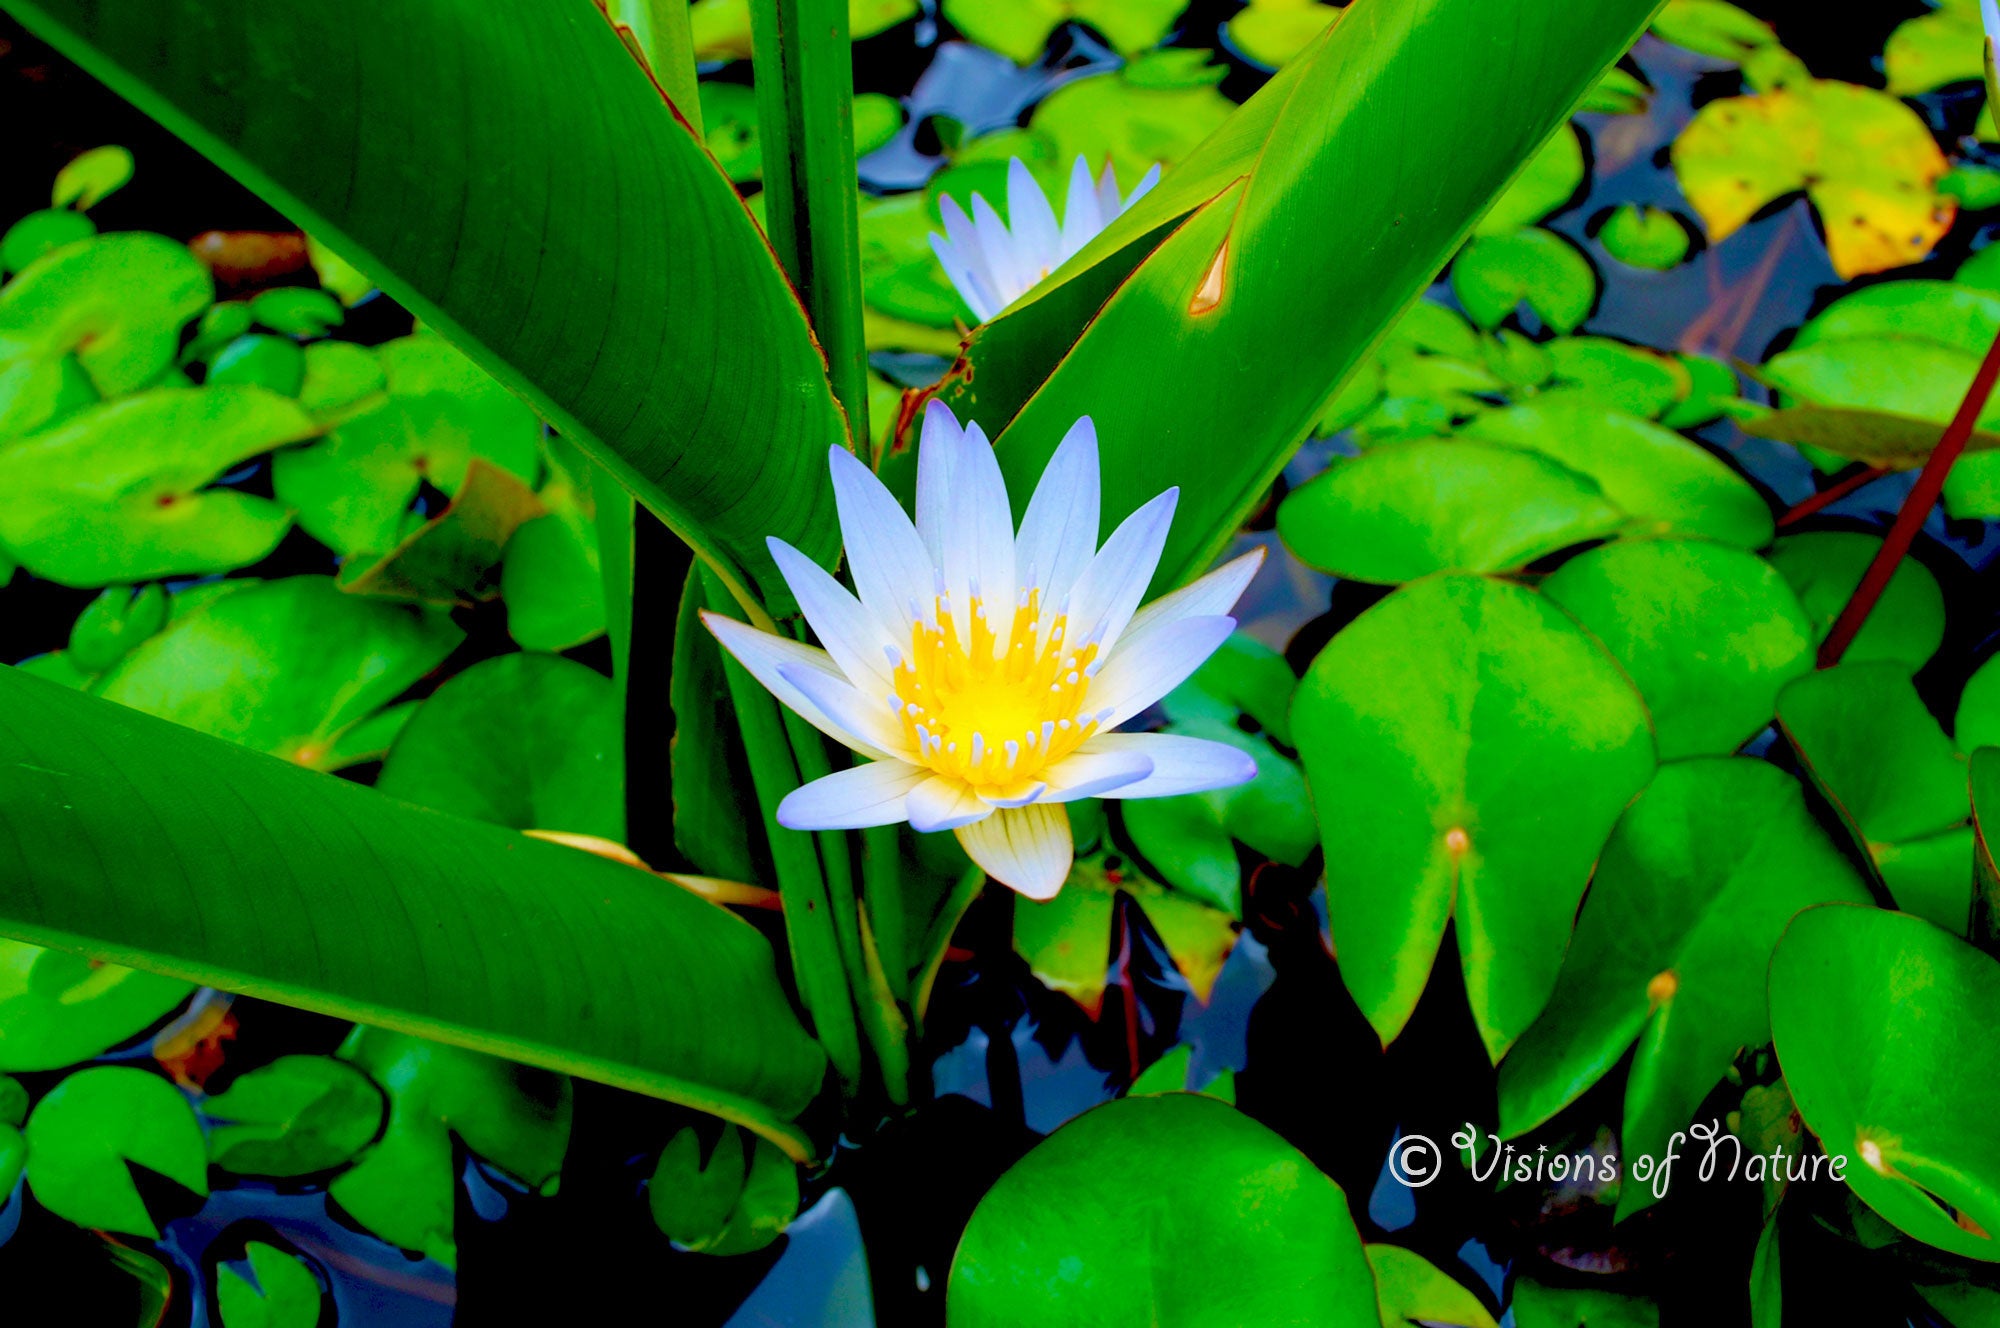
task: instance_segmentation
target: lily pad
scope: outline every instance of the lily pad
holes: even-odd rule
[[[479,662],[441,685],[403,729],[385,761],[376,787],[409,801],[519,829],[556,830],[622,842],[625,837],[623,777],[623,710],[612,681],[586,666],[554,654],[510,654]]]
[[[1513,1284],[1510,1309],[1516,1328],[1659,1328],[1660,1314],[1657,1304],[1646,1298],[1624,1295],[1590,1286],[1557,1286],[1522,1277]]]
[[[1475,226],[1475,236],[1502,236],[1535,223],[1566,206],[1575,196],[1587,174],[1583,146],[1577,130],[1567,122],[1557,128]]]
[[[1597,299],[1597,278],[1588,258],[1568,240],[1548,230],[1528,229],[1476,238],[1455,257],[1450,270],[1451,289],[1475,324],[1491,330],[1524,303],[1547,325],[1559,333],[1570,333],[1585,320]]]
[[[1787,195],[1803,190],[1819,211],[1833,268],[1843,280],[1921,261],[1949,228],[1957,205],[1936,191],[1948,164],[1923,120],[1898,98],[1867,88],[1828,80],[1805,80],[1756,95],[1718,99],[1701,108],[1673,144],[1672,160],[1685,195],[1703,219],[1712,243],[1720,243],[1766,206]]]
[[[943,0],[943,16],[968,40],[1004,54],[1021,66],[1036,63],[1056,26],[1073,19],[1098,30],[1119,54],[1129,56],[1158,44],[1168,36],[1188,0],[1023,0],[1019,3],[996,5],[980,0]]]
[[[261,751],[319,769],[342,732],[369,717],[441,663],[464,637],[462,631],[441,615],[340,593],[329,577],[295,577],[239,589],[191,613],[177,615],[167,628],[131,653],[93,688],[99,695]]]
[[[1775,411],[1740,423],[1746,433],[1819,450],[1842,459],[1897,471],[1920,468],[1943,436],[1943,426],[1930,421],[1887,412],[1836,407],[1802,406]],[[1979,428],[1967,438],[1966,453],[1973,454],[2000,449],[2000,434]],[[1984,507],[1979,490],[1960,487],[1961,502],[1951,505],[1954,515],[1973,515],[1962,507]]]
[[[116,965],[93,962],[82,955],[11,940],[0,940],[0,1070],[20,1072],[56,1069],[93,1058],[136,1037],[182,1003],[194,989],[191,983]]]
[[[1848,663],[1794,680],[1779,696],[1778,720],[1807,772],[1853,834],[1857,849],[1874,865],[1899,906],[1962,934],[1967,929],[1971,900],[1973,844],[1966,763],[1917,694],[1907,672],[1896,663]]]
[[[321,1315],[322,1289],[310,1270],[298,1259],[273,1245],[251,1240],[245,1247],[250,1276],[246,1276],[229,1263],[219,1267],[215,1280],[222,1328],[314,1328]]]
[[[37,1104],[25,1130],[30,1158],[29,1182],[38,1201],[55,1214],[80,1226],[157,1239],[159,1230],[133,1182],[129,1165],[138,1164],[200,1195],[207,1195],[207,1157],[198,1123],[184,1095],[165,1079],[131,1067],[92,1067],[70,1074]]]
[[[1563,389],[1548,391],[1523,404],[1481,415],[1464,429],[1464,436],[1511,445],[1540,453],[1597,483],[1606,499],[1633,518],[1628,533],[1676,534],[1708,538],[1748,549],[1768,545],[1775,527],[1769,506],[1753,486],[1726,463],[1691,440],[1661,425],[1609,408],[1589,394]]]
[[[291,1177],[326,1171],[345,1163],[376,1138],[383,1124],[384,1097],[367,1076],[345,1061],[314,1055],[288,1055],[238,1077],[224,1093],[205,1099],[200,1110],[211,1123],[208,1139],[209,1156],[216,1165],[240,1175]]]
[[[1276,69],[1289,62],[1341,14],[1339,7],[1314,0],[1249,0],[1228,21],[1225,29],[1229,45],[1251,62],[1268,69]]]
[[[86,211],[128,183],[134,174],[134,159],[132,153],[122,146],[108,145],[85,151],[66,163],[56,175],[51,194],[51,206]]]
[[[1514,1136],[1544,1123],[1617,1065],[1634,1045],[1620,1138],[1625,1156],[1663,1156],[1672,1132],[1683,1129],[1742,1048],[1763,1045],[1769,1037],[1763,985],[1770,952],[1796,912],[1817,902],[1868,902],[1863,880],[1816,822],[1795,779],[1763,761],[1721,756],[1669,763],[1623,815],[1603,852],[1549,1008],[1500,1064],[1501,1131]],[[1651,1187],[1629,1183],[1619,1191],[1619,1219],[1653,1203]]]
[[[1291,720],[1319,812],[1326,861],[1329,915],[1342,978],[1385,1044],[1401,1031],[1423,990],[1447,922],[1454,915],[1472,1013],[1495,1062],[1539,1013],[1553,989],[1575,910],[1599,851],[1628,798],[1651,776],[1655,754],[1644,703],[1611,657],[1545,597],[1516,585],[1462,574],[1442,574],[1405,586],[1360,616],[1319,654],[1299,686]]]
[[[1234,727],[1240,715],[1248,715],[1277,742],[1290,746],[1289,705],[1297,679],[1284,655],[1240,631],[1232,634],[1189,679],[1164,697],[1160,705],[1174,723],[1208,720]]]
[[[1372,1243],[1364,1248],[1375,1278],[1383,1328],[1401,1328],[1413,1322],[1456,1325],[1462,1328],[1497,1328],[1496,1322],[1478,1297],[1418,1253],[1398,1246]]]
[[[10,496],[0,507],[0,543],[34,573],[68,585],[91,586],[163,576],[225,571],[261,560],[278,544],[292,520],[281,504],[211,484],[241,461],[318,432],[318,426],[290,399],[253,387],[158,389],[81,410],[59,424],[0,448],[0,489]]]
[[[1593,481],[1535,452],[1469,438],[1383,444],[1341,462],[1288,496],[1279,509],[1278,528],[1287,548],[1305,563],[1344,578],[1389,585],[1443,570],[1496,571],[1519,567],[1562,548],[1613,534],[1626,520]]]
[[[300,404],[322,422],[329,423],[348,416],[364,405],[380,404],[371,400],[386,387],[386,378],[372,349],[345,342],[325,340],[304,348],[304,374],[297,396]]]
[[[1589,551],[1569,561],[1542,584],[1543,592],[1601,641],[1633,680],[1649,707],[1662,760],[1733,751],[1771,721],[1782,685],[1812,668],[1813,641],[1810,624],[1792,589],[1779,572],[1754,554],[1708,541],[1650,540],[1621,542]]]
[[[547,514],[524,523],[507,543],[501,577],[501,594],[507,605],[509,633],[519,645],[530,650],[565,651],[606,631],[605,595],[596,523],[596,504],[588,461],[568,444],[552,438],[548,456],[549,475],[538,495]],[[876,419],[886,425],[890,416]]]
[[[120,586],[107,589],[88,605],[72,627],[67,651],[71,661],[82,672],[94,675],[104,672],[137,645],[155,635],[166,623],[169,611],[168,597],[159,584],[135,588]]]
[[[0,270],[17,273],[45,254],[69,244],[88,239],[97,234],[97,227],[86,215],[64,208],[56,208],[30,213],[9,227],[0,238]]]
[[[1694,388],[1691,373],[1677,357],[1604,337],[1578,336],[1554,340],[1546,345],[1552,378],[1627,414],[1657,419],[1688,396]]]
[[[1029,127],[1053,140],[1056,160],[1069,161],[1082,154],[1094,165],[1108,161],[1115,166],[1122,187],[1129,190],[1152,165],[1172,165],[1223,123],[1234,110],[1233,102],[1209,85],[1148,86],[1149,62],[1190,52],[1160,52],[1133,62],[1119,71],[1077,79],[1060,87],[1035,108]]]
[[[1945,623],[1944,596],[1934,576],[1915,558],[1904,558],[1845,657],[1845,662],[1897,661],[1912,673],[1923,666],[1942,644]],[[1768,558],[1793,586],[1813,627],[1815,646],[1824,640],[1839,612],[1851,598],[1882,540],[1859,531],[1823,531],[1785,537],[1774,545]]]
[[[204,383],[209,386],[242,385],[263,388],[283,396],[297,397],[304,381],[305,363],[301,347],[292,338],[260,333],[253,333],[236,338],[217,352],[211,361]]]
[[[1932,12],[1901,22],[1888,38],[1882,55],[1889,93],[1906,97],[1928,92],[1951,83],[1984,80],[1982,54],[1985,38],[1978,0],[1940,0]]]
[[[1340,1188],[1275,1133],[1212,1097],[1184,1093],[1114,1100],[1069,1121],[1002,1176],[976,1207],[952,1262],[946,1314],[955,1328],[994,1328],[1044,1322],[1090,1323],[1097,1328],[1179,1328],[1222,1323],[1256,1324],[1264,1328],[1380,1328],[1374,1281]]]
[[[1698,53],[1738,62],[1756,51],[1776,43],[1776,35],[1769,24],[1725,0],[1669,0],[1654,18],[1651,31],[1660,39]]]
[[[454,1266],[456,1254],[453,1226],[456,1177],[451,1139],[454,1134],[475,1154],[540,1194],[553,1194],[569,1139],[573,1089],[568,1077],[526,1068],[489,1056],[375,1028],[357,1027],[341,1047],[339,1055],[364,1070],[389,1096],[389,1117],[381,1138],[329,1186],[333,1199],[362,1225],[386,1241]]]
[[[800,1195],[797,1166],[775,1145],[733,1125],[725,1125],[713,1148],[704,1157],[700,1137],[692,1127],[680,1130],[665,1147],[647,1187],[648,1204],[656,1225],[671,1241],[690,1250],[722,1256],[750,1253],[767,1247],[783,1233],[797,1213]]]
[[[1318,842],[1310,798],[1299,768],[1261,737],[1243,732],[1232,723],[1215,719],[1193,719],[1173,725],[1169,732],[1235,746],[1254,757],[1258,772],[1252,780],[1234,787],[1166,798],[1130,800],[1123,807],[1127,836],[1165,882],[1233,916],[1241,914],[1241,876],[1235,843],[1238,839],[1263,856],[1295,867],[1302,865]]]
[[[1014,921],[1014,947],[1045,986],[1067,995],[1094,1018],[1099,1014],[1109,966],[1114,913],[1119,893],[1127,894],[1143,909],[1196,998],[1205,1003],[1238,936],[1235,913],[1216,906],[1233,894],[1234,877],[1209,889],[1175,890],[1150,879],[1133,863],[1112,866],[1106,854],[1100,852],[1076,861],[1064,888],[1050,901],[1017,900]]]
[[[2000,1006],[2000,963],[1920,918],[1873,908],[1831,905],[1807,911],[1793,922],[1772,959],[1768,996],[1778,1058],[1802,1116],[1832,1156],[1845,1158],[1844,1179],[1874,1212],[1916,1239],[1970,1259],[2000,1261],[2000,1147],[2000,1135],[1984,1125],[1990,1104],[2000,1096],[2000,1044],[1991,1035],[1989,1013]]]
[[[1598,240],[1612,256],[1627,265],[1653,271],[1666,271],[1679,265],[1687,257],[1692,241],[1686,226],[1676,214],[1654,206],[1626,203],[1614,210],[1598,233]]]
[[[454,497],[476,456],[532,485],[539,471],[542,428],[532,409],[437,336],[425,333],[381,345],[376,352],[386,379],[387,398],[376,407],[340,421],[316,445],[279,454],[273,465],[273,486],[279,500],[297,509],[300,526],[340,554],[383,552],[395,546],[404,531],[404,514],[425,482]]]
[[[543,514],[543,504],[523,480],[475,456],[457,493],[445,511],[418,526],[382,556],[353,555],[341,566],[339,587],[351,593],[445,607],[462,606],[492,599],[501,592],[494,573],[506,548],[521,525]]]

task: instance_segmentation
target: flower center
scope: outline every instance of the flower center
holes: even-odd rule
[[[890,697],[923,764],[942,775],[984,788],[1006,787],[1029,780],[1074,750],[1095,731],[1102,715],[1079,712],[1095,670],[1096,644],[1089,643],[1074,651],[1067,649],[1065,617],[1055,614],[1043,633],[1037,592],[1027,592],[1016,605],[1004,639],[994,631],[989,610],[976,595],[971,602],[971,641],[962,641],[947,602],[940,596],[933,621],[914,624],[909,657],[895,660],[894,694]]]

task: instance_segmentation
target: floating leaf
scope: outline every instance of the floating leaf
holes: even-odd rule
[[[1919,918],[1866,907],[1826,905],[1794,920],[1772,959],[1769,986],[1772,1029],[1785,1078],[1808,1127],[1818,1134],[1830,1156],[1845,1158],[1844,1180],[1876,1213],[1918,1240],[1962,1256],[1994,1262],[2000,1255],[2000,1135],[1982,1125],[2000,1089],[2000,1044],[1991,1037],[1988,1012],[2000,1008],[2000,963]]]
[[[559,830],[623,843],[625,836],[623,777],[623,710],[612,682],[589,667],[553,654],[512,654],[482,661],[448,680],[419,708],[386,758],[376,787],[409,801],[519,829]]]
[[[1234,897],[1234,875],[1214,890],[1173,890],[1146,877],[1133,863],[1113,869],[1103,852],[1079,859],[1062,891],[1048,902],[1017,900],[1014,924],[1014,946],[1044,985],[1068,995],[1095,1018],[1100,1010],[1108,968],[1114,910],[1121,891],[1144,910],[1197,999],[1206,1003],[1221,968],[1238,937],[1234,914],[1216,905]]]
[[[1192,1093],[1117,1099],[1076,1117],[1028,1153],[983,1196],[962,1237],[951,1268],[947,1313],[954,1328],[983,1328],[1060,1321],[1110,1328],[1218,1323],[1258,1324],[1262,1328],[1379,1328],[1373,1279],[1340,1188],[1279,1136],[1219,1101]]]
[[[1173,1092],[1197,1091],[1234,1105],[1234,1071],[1225,1070],[1197,1089],[1189,1081],[1193,1048],[1183,1043],[1171,1050],[1140,1073],[1126,1089],[1125,1096],[1156,1095]]]
[[[1902,22],[1889,36],[1882,55],[1889,93],[1904,97],[1931,91],[1952,83],[1984,79],[1982,52],[1986,36],[1981,22],[1978,0],[1942,0],[1932,12]]]
[[[303,384],[305,368],[303,353],[299,345],[289,338],[265,334],[249,334],[235,339],[214,355],[204,382],[208,386],[240,385],[262,388],[284,396],[296,398]]]
[[[1072,18],[1099,30],[1119,54],[1130,56],[1157,44],[1168,36],[1188,0],[1028,0],[1024,3],[995,5],[976,0],[943,0],[943,16],[969,40],[1005,55],[1020,65],[1035,64],[1055,27]]]
[[[1717,99],[1702,107],[1673,144],[1672,159],[1684,193],[1702,217],[1712,243],[1721,243],[1765,206],[1803,189],[1820,213],[1832,266],[1842,279],[1921,261],[1949,228],[1957,206],[1935,190],[1948,165],[1923,120],[1894,96],[1836,81],[1810,80],[1750,96]]]
[[[1286,545],[1302,562],[1344,578],[1394,585],[1442,570],[1497,571],[1519,567],[1562,548],[1612,534],[1625,524],[1624,514],[1608,500],[1592,480],[1534,452],[1468,438],[1383,444],[1337,464],[1287,497],[1279,509],[1278,527]]]
[[[1270,69],[1281,67],[1302,51],[1306,45],[1339,16],[1340,8],[1317,0],[1247,0],[1246,4],[1229,19],[1225,27],[1229,44],[1249,61]]]
[[[100,674],[114,665],[134,647],[156,634],[166,623],[169,611],[167,595],[158,584],[135,588],[119,586],[107,589],[88,605],[73,625],[67,649],[71,661],[86,674]]]
[[[1413,1322],[1456,1325],[1466,1328],[1497,1328],[1495,1321],[1480,1299],[1421,1255],[1398,1246],[1370,1242],[1365,1250],[1376,1284],[1383,1328],[1401,1328]]]
[[[1969,756],[1980,747],[2000,745],[2000,656],[1988,658],[1968,679],[1962,692],[1953,725],[1953,732],[1958,752]]]
[[[1627,203],[1614,210],[1598,233],[1598,240],[1614,258],[1631,266],[1654,271],[1665,271],[1679,265],[1687,256],[1692,242],[1686,226],[1673,212],[1652,206]]]
[[[1472,576],[1443,574],[1405,586],[1360,616],[1320,653],[1301,682],[1293,709],[1293,727],[1318,809],[1327,866],[1329,917],[1345,983],[1385,1043],[1400,1033],[1423,989],[1448,920],[1453,914],[1474,1018],[1495,1061],[1546,1004],[1592,864],[1621,809],[1652,773],[1653,743],[1641,698],[1607,653],[1545,598],[1519,586]]]
[[[10,495],[0,510],[0,541],[37,576],[86,587],[172,574],[220,572],[257,561],[270,552],[291,524],[290,513],[270,500],[210,485],[220,474],[249,457],[317,432],[317,427],[292,401],[257,388],[160,389],[85,409],[59,424],[0,448],[0,488]]]
[[[1645,113],[1650,101],[1651,89],[1636,75],[1615,65],[1605,72],[1576,108],[1579,113],[1590,112],[1620,115]]]
[[[1454,260],[1450,272],[1452,291],[1477,326],[1494,328],[1524,302],[1548,326],[1563,334],[1574,330],[1587,317],[1597,298],[1597,277],[1588,259],[1569,241],[1549,230],[1531,229],[1473,239]]]
[[[97,234],[97,227],[88,217],[65,208],[44,210],[31,213],[14,223],[0,238],[0,268],[8,272],[19,272],[43,255],[66,245],[88,239]]]
[[[55,179],[51,198],[52,206],[86,211],[128,183],[134,172],[134,160],[130,150],[114,145],[89,149],[62,166]]]
[[[695,58],[701,61],[747,59],[752,56],[749,0],[697,0],[689,7]],[[856,42],[877,34],[921,12],[920,0],[849,0],[849,35]]]
[[[1922,667],[1942,644],[1945,621],[1943,594],[1934,576],[1915,558],[1903,559],[1879,601],[1843,658],[1849,663],[1895,660],[1912,672]],[[1858,531],[1816,531],[1779,539],[1768,558],[1791,583],[1813,627],[1815,645],[1824,640],[1838,614],[1852,596],[1882,540]]]
[[[1620,542],[1586,552],[1566,563],[1544,582],[1541,590],[1602,642],[1636,684],[1652,717],[1661,759],[1731,752],[1771,721],[1780,687],[1812,668],[1812,630],[1793,590],[1778,571],[1751,553],[1707,541],[1651,540]]]
[[[1565,122],[1523,166],[1520,173],[1474,228],[1475,236],[1502,236],[1537,222],[1569,203],[1585,180],[1586,166],[1582,144],[1576,128]]]
[[[92,1067],[70,1074],[37,1104],[25,1131],[31,1161],[29,1182],[39,1203],[77,1225],[157,1239],[160,1233],[133,1182],[130,1164],[143,1166],[202,1196],[208,1194],[206,1151],[195,1115],[178,1089],[160,1077],[131,1067]]]
[[[1699,355],[1681,354],[1675,357],[1689,373],[1691,388],[1687,397],[1661,417],[1661,424],[1674,429],[1695,428],[1708,423],[1727,413],[1737,414],[1740,385],[1735,371],[1720,361]]]
[[[52,1070],[86,1060],[131,1040],[183,1002],[194,989],[190,983],[116,965],[94,963],[80,955],[10,940],[0,940],[0,1070],[17,1071]]]
[[[329,577],[296,577],[243,588],[171,621],[168,628],[132,652],[94,687],[98,695],[261,751],[319,769],[339,735],[389,702],[445,659],[464,636],[444,616],[342,594]]]
[[[1907,672],[1894,662],[1850,663],[1795,679],[1780,695],[1777,718],[1814,783],[1836,808],[1866,860],[1872,862],[1900,907],[1964,934],[1970,907],[1972,841],[1967,766],[1917,694]]]
[[[1763,761],[1724,756],[1667,763],[1624,814],[1603,851],[1550,1005],[1500,1065],[1501,1130],[1511,1137],[1543,1124],[1616,1066],[1634,1046],[1619,1139],[1625,1156],[1662,1156],[1742,1050],[1769,1040],[1763,983],[1770,953],[1793,915],[1806,906],[1827,901],[1868,902],[1860,876],[1816,822],[1795,779]],[[1654,1202],[1650,1187],[1631,1183],[1620,1189],[1617,1217],[1622,1218]]]
[[[1211,85],[1147,86],[1149,62],[1201,53],[1181,51],[1144,56],[1116,72],[1077,79],[1060,87],[1036,107],[1028,126],[1053,141],[1057,161],[1069,161],[1082,154],[1099,169],[1104,162],[1114,165],[1122,186],[1129,190],[1151,166],[1174,164],[1228,119],[1235,106]]]
[[[1162,699],[1161,706],[1175,723],[1209,720],[1233,726],[1240,715],[1248,714],[1275,741],[1290,746],[1288,709],[1297,679],[1284,655],[1240,631],[1232,634],[1187,680]]]
[[[956,319],[975,320],[949,282],[929,245],[928,235],[944,230],[926,194],[920,191],[864,200],[860,208],[860,259],[864,296],[870,307],[893,317],[936,328],[950,328]]]
[[[360,1223],[389,1243],[426,1254],[451,1267],[455,1262],[453,1230],[455,1172],[451,1139],[454,1134],[475,1154],[540,1193],[553,1193],[569,1138],[573,1089],[567,1076],[526,1068],[486,1055],[365,1026],[355,1028],[338,1053],[364,1070],[389,1096],[389,1114],[382,1137],[330,1186],[331,1197]]]
[[[1653,20],[1652,33],[1663,40],[1699,53],[1729,60],[1741,60],[1757,50],[1775,43],[1776,37],[1771,26],[1742,9],[1723,0],[1669,0]]]
[[[699,1135],[694,1128],[683,1128],[667,1143],[646,1189],[654,1224],[675,1243],[695,1251],[723,1256],[755,1252],[768,1246],[782,1234],[797,1213],[799,1201],[798,1169],[778,1147],[733,1125],[724,1125],[720,1137],[704,1159]]]
[[[1631,533],[1696,535],[1747,548],[1761,548],[1770,542],[1774,526],[1769,506],[1753,486],[1723,461],[1694,442],[1660,425],[1607,407],[1587,394],[1570,389],[1546,392],[1525,403],[1482,415],[1465,428],[1464,435],[1538,452],[1595,481],[1607,500],[1632,517]]]
[[[580,504],[573,492],[553,493],[546,486],[540,497],[552,510],[519,526],[506,548],[501,577],[501,594],[507,605],[509,633],[519,645],[532,650],[566,650],[604,633],[606,622],[602,572],[592,510]]]
[[[517,477],[475,455],[456,496],[444,512],[419,526],[382,556],[356,555],[343,563],[338,581],[341,589],[356,594],[428,604],[439,607],[462,606],[493,598],[500,591],[493,573],[516,531],[526,522],[544,514],[543,505],[533,490]]]
[[[1558,1287],[1523,1277],[1514,1282],[1510,1309],[1516,1328],[1659,1328],[1660,1308],[1651,1300],[1588,1287]]]
[[[205,1099],[200,1110],[211,1123],[208,1139],[209,1158],[218,1166],[241,1175],[290,1177],[325,1171],[346,1163],[375,1138],[383,1124],[384,1097],[367,1076],[344,1061],[316,1055],[287,1055],[238,1077],[224,1093]]]
[[[1545,348],[1550,360],[1550,376],[1618,410],[1633,415],[1658,418],[1689,395],[1693,388],[1691,372],[1676,357],[1604,337],[1576,336],[1551,341]]]
[[[222,1328],[314,1328],[320,1319],[322,1294],[318,1281],[304,1264],[283,1250],[259,1241],[249,1241],[245,1249],[251,1275],[247,1278],[229,1263],[217,1270],[216,1287]]]

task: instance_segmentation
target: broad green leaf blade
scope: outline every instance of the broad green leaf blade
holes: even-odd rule
[[[1181,507],[1155,582],[1167,586],[1201,570],[1264,491],[1342,380],[1414,296],[1432,280],[1483,211],[1651,16],[1651,0],[1609,0],[1584,6],[1551,6],[1531,0],[1414,0],[1354,5],[1055,279],[975,335],[944,397],[994,435],[1011,492],[1024,496],[1076,418],[1092,415],[1104,453],[1104,517],[1115,522],[1171,483],[1182,488]],[[1133,242],[1180,222],[1101,306],[1060,297],[1098,264],[1139,260]],[[1063,356],[1041,384],[996,378],[989,350],[1030,339]]]
[[[1326,860],[1329,916],[1343,979],[1386,1046],[1403,1029],[1426,983],[1448,919],[1454,916],[1472,1013],[1494,1061],[1540,1012],[1554,987],[1573,918],[1595,860],[1624,805],[1652,774],[1655,748],[1641,697],[1605,650],[1541,595],[1514,584],[1462,574],[1442,574],[1405,586],[1356,619],[1319,654],[1298,687],[1291,720],[1317,810]]]
[[[1916,558],[1905,558],[1843,660],[1849,664],[1886,659],[1900,661],[1908,673],[1921,668],[1939,649],[1945,630],[1944,596],[1933,574]],[[1815,646],[1823,640],[1841,609],[1854,593],[1882,542],[1877,536],[1855,531],[1815,531],[1778,540],[1768,558],[1793,586],[1813,626]]]
[[[1255,1324],[1262,1328],[1377,1328],[1381,1321],[1370,1269],[1341,1189],[1281,1137],[1224,1103],[1193,1093],[1117,1099],[1068,1122],[1008,1171],[980,1201],[961,1239],[950,1273],[947,1314],[953,1328],[1005,1328],[1044,1323],[1089,1324],[1096,1328],[1193,1328],[1214,1324]]]
[[[1799,909],[1824,901],[1868,902],[1862,879],[1812,817],[1796,780],[1765,762],[1722,756],[1669,763],[1625,813],[1602,854],[1550,1006],[1500,1065],[1502,1131],[1516,1135],[1547,1120],[1612,1068],[1636,1041],[1620,1136],[1625,1156],[1662,1156],[1672,1132],[1684,1128],[1741,1048],[1761,1046],[1768,1038],[1763,979],[1772,947]],[[1649,1187],[1628,1183],[1620,1192],[1620,1217],[1652,1203]]]
[[[1831,1156],[1847,1158],[1844,1179],[1869,1206],[1901,1230],[1934,1246],[1974,1259],[2000,1259],[2000,1134],[1991,1129],[1991,1105],[2000,1095],[2000,1044],[1991,1033],[1992,1012],[2000,1008],[2000,963],[1919,918],[1866,907],[1830,905],[1806,911],[1791,924],[1772,958],[1769,987],[1771,1022],[1779,1060],[1801,1114]]]
[[[1375,1279],[1384,1328],[1398,1328],[1415,1321],[1456,1325],[1466,1328],[1496,1328],[1495,1320],[1478,1297],[1418,1253],[1398,1246],[1372,1243],[1364,1247]]]
[[[762,542],[775,534],[828,563],[838,542],[824,450],[847,437],[802,310],[727,179],[593,5],[523,0],[385,0],[362,15],[338,0],[258,0],[218,7],[200,0],[131,5],[82,0],[6,0],[11,13],[372,277],[606,464],[745,596],[747,575],[773,606],[790,604]]]
[[[746,1125],[803,1156],[806,1142],[788,1123],[817,1091],[824,1061],[785,1002],[766,943],[747,923],[650,875],[593,855],[400,802],[7,669],[0,669],[0,933],[363,1022],[373,1023],[685,1103]]]

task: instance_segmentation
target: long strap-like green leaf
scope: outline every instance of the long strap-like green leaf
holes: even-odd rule
[[[803,1160],[810,1147],[791,1121],[819,1089],[825,1058],[790,1010],[765,939],[740,918],[648,874],[582,851],[410,805],[0,666],[0,934],[485,1051],[685,1103],[756,1129]]]

